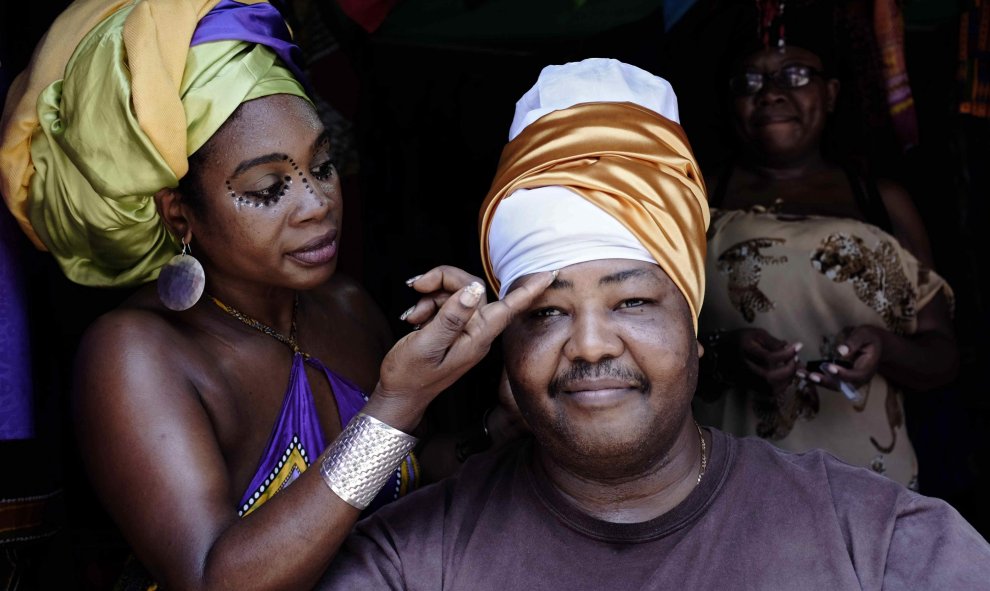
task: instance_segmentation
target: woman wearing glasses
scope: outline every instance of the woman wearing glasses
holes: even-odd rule
[[[917,487],[917,463],[905,426],[901,393],[937,387],[953,379],[958,360],[949,315],[949,287],[932,269],[932,257],[924,226],[907,193],[896,184],[864,178],[823,155],[822,139],[841,86],[830,74],[819,54],[783,38],[783,22],[764,21],[773,27],[762,48],[746,56],[734,69],[730,82],[732,122],[741,146],[738,156],[709,187],[712,215],[707,262],[708,286],[700,323],[706,350],[701,397],[712,404],[700,406],[712,422],[735,434],[759,435],[792,452],[822,447],[848,462],[867,467],[911,487]]]

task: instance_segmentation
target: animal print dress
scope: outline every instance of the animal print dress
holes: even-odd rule
[[[701,333],[756,327],[789,342],[802,342],[801,362],[839,357],[835,349],[847,328],[869,323],[902,335],[916,331],[918,313],[941,289],[952,295],[942,277],[921,265],[894,237],[867,223],[841,218],[784,215],[765,211],[713,210],[706,264],[707,286],[700,322]],[[915,454],[906,432],[901,392],[878,373],[867,385],[845,394],[796,378],[782,397],[776,399],[730,386],[714,404],[696,403],[699,418],[736,435],[758,435],[789,451],[823,448],[851,464],[866,466],[910,487],[916,487],[917,469]]]

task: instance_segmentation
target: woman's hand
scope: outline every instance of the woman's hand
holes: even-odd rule
[[[418,424],[428,404],[441,392],[452,384],[486,355],[494,338],[502,332],[516,314],[528,308],[531,302],[553,282],[554,273],[538,273],[538,278],[513,291],[500,301],[484,304],[484,287],[480,282],[474,281],[452,293],[447,293],[450,286],[471,276],[456,268],[437,268],[413,282],[417,289],[428,293],[405,318],[422,325],[422,329],[412,332],[399,340],[383,360],[379,382],[364,412],[398,429],[409,432]],[[436,313],[424,314],[423,308],[433,307]]]
[[[774,396],[781,396],[793,380],[799,367],[797,354],[802,348],[802,343],[791,343],[777,338],[761,328],[749,328],[728,332],[722,337],[718,353],[721,363],[725,363],[724,371],[728,371],[733,379],[757,391]]]
[[[808,378],[812,381],[834,390],[841,391],[841,381],[857,388],[869,382],[879,369],[884,350],[884,338],[887,331],[876,326],[862,325],[848,330],[846,338],[836,349],[842,360],[849,362],[851,367],[844,367],[835,363],[826,363],[822,365],[822,372],[808,372]]]
[[[434,318],[439,310],[452,294],[472,283],[484,284],[483,280],[461,269],[451,266],[440,266],[432,269],[426,273],[407,280],[407,285],[423,295],[420,299],[400,316],[400,320],[407,322],[415,328],[420,328]],[[480,302],[482,306],[488,303],[484,293]]]

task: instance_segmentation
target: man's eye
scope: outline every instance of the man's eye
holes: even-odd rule
[[[530,315],[535,318],[545,318],[557,316],[562,315],[559,309],[553,308],[542,308],[535,310]]]
[[[323,181],[329,180],[333,175],[335,171],[335,166],[332,159],[329,159],[318,166],[313,168],[311,172],[316,179]]]
[[[650,302],[648,300],[640,298],[632,298],[623,301],[620,303],[619,308],[634,308],[643,306]]]

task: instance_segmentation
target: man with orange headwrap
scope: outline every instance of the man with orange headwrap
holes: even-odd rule
[[[714,589],[976,588],[990,580],[990,547],[949,505],[913,493],[866,470],[849,466],[819,451],[792,456],[756,439],[740,439],[699,427],[690,414],[700,355],[695,324],[704,292],[705,233],[709,220],[703,182],[677,117],[676,100],[666,81],[615,60],[596,59],[544,69],[535,87],[520,100],[496,179],[481,212],[482,256],[489,279],[502,297],[553,271],[556,279],[503,333],[506,368],[513,394],[533,437],[497,453],[478,456],[467,463],[457,477],[419,491],[361,522],[324,578],[324,589]]]

